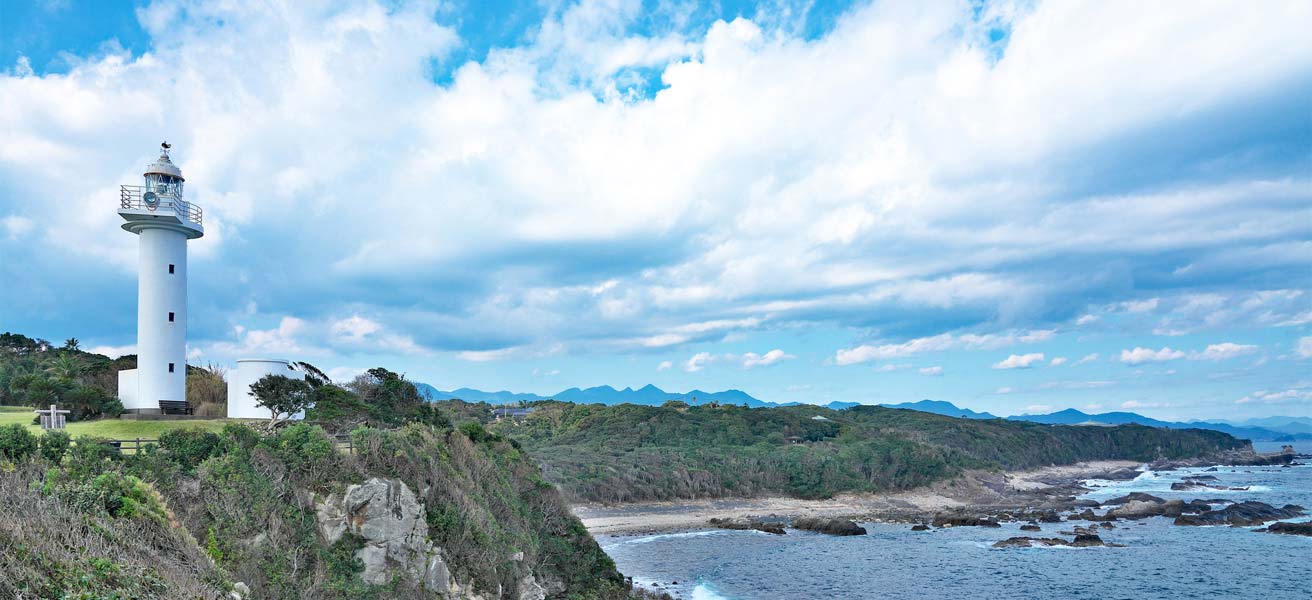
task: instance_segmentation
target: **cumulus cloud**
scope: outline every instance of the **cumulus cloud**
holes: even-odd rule
[[[1014,354],[1003,360],[992,365],[992,369],[1024,369],[1029,368],[1034,364],[1043,361],[1045,357],[1043,353],[1028,353],[1030,354],[1018,355]]]
[[[1079,365],[1097,361],[1099,358],[1099,353],[1091,353],[1086,355],[1077,361],[1074,365]]]
[[[871,361],[907,357],[926,353],[960,349],[993,349],[1017,344],[1041,342],[1052,338],[1055,334],[1055,330],[1033,330],[991,334],[967,334],[955,335],[947,333],[914,339],[901,343],[876,345],[864,344],[848,349],[839,349],[834,357],[837,365],[848,365]]]
[[[1068,359],[1064,357],[1054,357],[1050,362],[1050,366],[1059,366],[1066,363]]]
[[[919,374],[926,376],[941,376],[943,373],[943,368],[940,366],[933,366],[919,369]]]
[[[122,356],[137,353],[137,349],[135,344],[131,345],[119,346],[97,346],[89,348],[85,351],[95,354],[99,354],[113,358],[118,358]]]
[[[762,355],[750,352],[746,353],[741,356],[741,363],[743,368],[748,369],[759,366],[769,366],[790,358],[795,358],[794,356],[787,354],[782,349],[773,349]]]
[[[1312,358],[1312,336],[1305,336],[1298,339],[1295,347],[1295,351],[1300,358]]]
[[[1297,388],[1277,391],[1260,390],[1236,400],[1236,404],[1289,404],[1312,403],[1312,390],[1304,388]]]
[[[1257,351],[1258,347],[1254,345],[1244,345],[1227,342],[1225,343],[1208,345],[1203,351],[1192,354],[1190,357],[1196,360],[1223,360],[1245,355],[1251,354]]]
[[[688,359],[683,365],[683,370],[690,373],[700,371],[713,361],[714,357],[708,352],[699,352]]]
[[[24,282],[24,294],[4,294],[5,325],[19,330],[115,327],[115,344],[130,336],[130,299],[122,294],[66,293],[79,286],[121,290],[135,269],[135,238],[117,230],[116,185],[135,182],[160,138],[172,140],[193,200],[205,208],[206,236],[192,243],[190,330],[206,352],[448,352],[466,361],[511,360],[554,352],[642,353],[716,343],[763,329],[805,331],[832,327],[835,365],[894,360],[932,352],[1004,348],[1062,326],[1111,327],[1116,319],[1140,319],[1169,334],[1237,324],[1283,327],[1312,322],[1304,287],[1312,230],[1304,216],[1312,194],[1306,169],[1305,106],[1312,49],[1304,40],[1312,9],[1306,2],[1268,2],[1260,12],[1222,3],[1190,4],[1188,20],[1171,4],[1041,2],[977,11],[968,3],[860,2],[807,39],[768,6],[748,18],[704,12],[660,20],[632,2],[563,4],[509,39],[476,53],[461,20],[429,3],[359,1],[330,7],[252,2],[190,3],[156,0],[138,12],[151,51],[70,56],[67,73],[37,73],[27,61],[0,73],[0,254],[0,280]],[[26,202],[48,194],[49,181],[60,181],[60,202]],[[53,298],[68,298],[55,324],[44,316]],[[271,326],[282,314],[304,319],[302,329]],[[257,323],[269,329],[233,333],[231,323]]]
[[[1158,350],[1153,350],[1149,348],[1137,347],[1131,350],[1121,350],[1120,361],[1127,364],[1135,365],[1156,362],[1164,362],[1181,359],[1217,361],[1229,359],[1254,353],[1259,348],[1254,345],[1246,345],[1227,342],[1208,345],[1204,350],[1187,353],[1181,350],[1174,350],[1169,347],[1164,347]]]
[[[672,361],[665,360],[660,362],[657,367],[657,371],[664,371],[670,369],[673,365]]]
[[[1134,365],[1155,362],[1164,362],[1174,360],[1182,359],[1186,357],[1186,353],[1178,350],[1173,350],[1168,347],[1164,347],[1159,350],[1153,350],[1149,348],[1137,347],[1131,350],[1123,350],[1121,351],[1119,360],[1124,363]]]

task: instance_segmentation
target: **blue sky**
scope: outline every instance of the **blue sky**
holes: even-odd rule
[[[1312,19],[1306,2],[1191,5],[1186,19],[1177,5],[1109,2],[368,2],[66,2],[0,4],[0,328],[57,340],[72,336],[109,354],[130,352],[135,339],[135,238],[117,228],[116,185],[133,182],[165,138],[205,214],[206,237],[191,243],[190,352],[197,365],[263,355],[308,360],[343,378],[381,364],[442,388],[470,387],[551,393],[570,386],[655,384],[669,390],[740,388],[764,400],[894,402],[932,398],[1002,414],[1063,409],[1122,410],[1178,419],[1312,414],[1312,45],[1300,26]]]

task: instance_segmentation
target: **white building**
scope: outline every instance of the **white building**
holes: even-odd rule
[[[229,374],[227,393],[227,417],[234,418],[267,419],[271,417],[271,410],[257,405],[256,399],[250,392],[250,386],[267,375],[282,375],[290,378],[303,379],[305,374],[290,361],[279,359],[267,359],[249,358],[237,360],[237,368]],[[299,413],[290,417],[293,419],[301,419],[305,414]]]
[[[184,178],[179,168],[170,161],[169,144],[163,143],[159,158],[145,169],[143,185],[121,185],[119,213],[125,220],[122,229],[137,235],[139,240],[137,369],[121,371],[119,375],[119,396],[128,412],[147,413],[178,410],[186,407],[187,242],[203,236],[201,208],[183,199]]]

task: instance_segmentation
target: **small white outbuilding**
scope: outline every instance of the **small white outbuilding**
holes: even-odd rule
[[[237,359],[237,367],[230,375],[228,384],[227,405],[227,418],[264,419],[270,418],[270,410],[257,405],[257,401],[250,391],[250,386],[267,375],[275,374],[298,379],[304,378],[304,372],[288,360],[260,358]],[[304,412],[291,416],[292,419],[304,419]]]

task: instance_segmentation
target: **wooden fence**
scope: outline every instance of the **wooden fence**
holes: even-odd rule
[[[158,439],[138,438],[128,439],[108,439],[104,442],[117,449],[121,454],[134,454],[143,450],[146,444],[158,444]],[[337,450],[350,455],[356,452],[352,438],[349,434],[337,434],[329,436],[333,439],[334,446]]]

